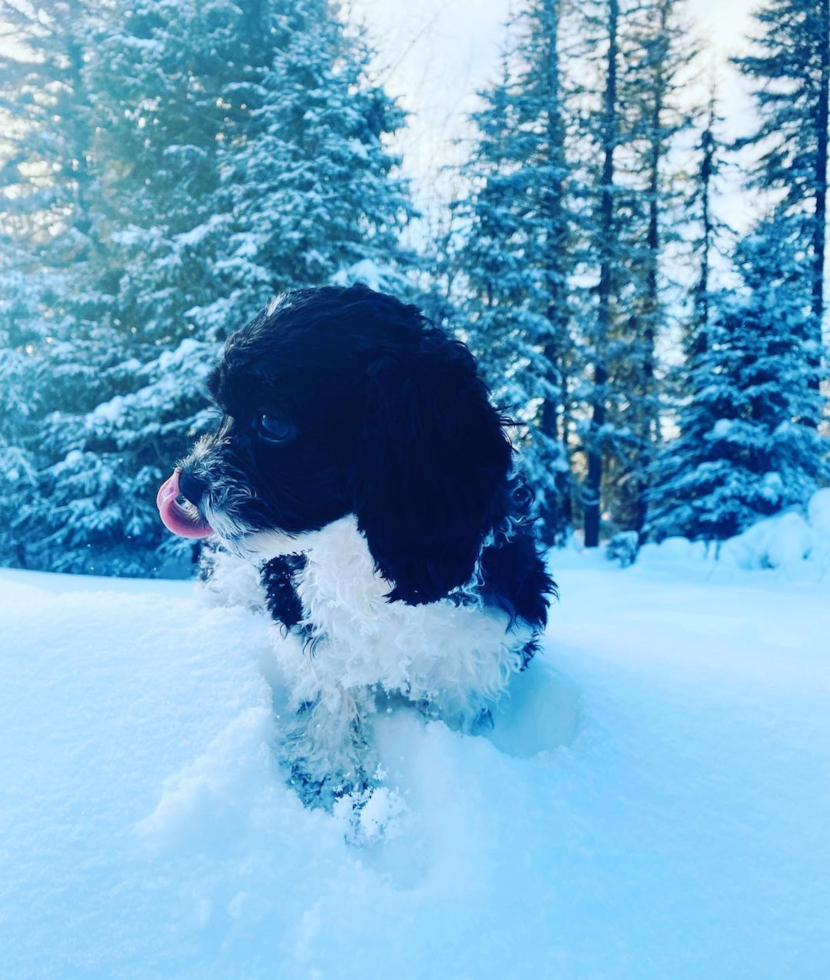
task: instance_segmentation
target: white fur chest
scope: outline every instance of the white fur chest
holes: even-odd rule
[[[519,627],[507,633],[508,619],[506,613],[477,604],[457,605],[448,599],[418,607],[385,600],[392,586],[376,572],[370,551],[352,515],[306,537],[302,542],[308,561],[294,582],[304,610],[304,625],[314,641],[302,651],[292,646],[292,654],[280,657],[299,699],[310,700],[335,686],[342,691],[378,685],[389,692],[400,692],[412,700],[436,702],[444,711],[479,711],[482,699],[494,700],[503,692],[510,675],[521,665],[520,651],[531,637],[530,629]]]

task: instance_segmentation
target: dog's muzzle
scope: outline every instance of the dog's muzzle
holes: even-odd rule
[[[163,483],[158,492],[156,501],[161,520],[167,529],[183,538],[202,539],[214,533],[212,527],[200,515],[194,503],[185,499],[185,503],[180,503],[181,491],[179,483],[181,470],[177,468],[169,479]]]

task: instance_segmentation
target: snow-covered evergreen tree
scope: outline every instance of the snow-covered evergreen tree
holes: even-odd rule
[[[103,212],[92,159],[93,101],[84,71],[93,12],[82,0],[46,0],[36,5],[3,4],[0,17],[12,30],[17,44],[3,52],[0,92],[3,129],[0,207],[3,236],[0,246],[0,335],[4,376],[0,396],[8,480],[2,490],[8,519],[0,545],[0,562],[37,563],[50,503],[42,497],[43,484],[35,475],[49,462],[40,427],[44,418],[60,409],[83,412],[107,391],[95,364],[95,350],[113,348],[114,337],[101,322],[110,303],[107,261],[102,245]]]
[[[718,420],[707,415],[708,409],[695,401],[699,389],[705,386],[713,365],[706,359],[711,347],[710,334],[713,316],[718,308],[718,294],[714,284],[714,266],[716,257],[723,254],[723,239],[729,230],[717,215],[717,198],[721,188],[721,176],[725,166],[727,147],[721,137],[722,118],[719,114],[716,94],[713,87],[702,121],[702,127],[694,147],[695,163],[692,169],[685,217],[693,230],[689,243],[690,253],[696,268],[683,325],[683,360],[668,373],[664,393],[665,407],[680,435],[665,443],[650,468],[650,502],[657,506],[658,516],[646,526],[659,535],[671,533],[672,505],[665,499],[664,484],[673,482],[685,465],[687,454],[689,466],[695,466],[702,452],[705,456],[704,439],[709,429]]]
[[[754,146],[759,155],[750,186],[769,194],[775,204],[775,216],[789,219],[797,252],[809,254],[809,261],[803,268],[811,295],[812,323],[806,324],[812,344],[804,352],[811,360],[816,385],[822,358],[825,297],[827,218],[828,130],[830,110],[830,0],[766,0],[754,15],[755,27],[750,54],[734,60],[736,65],[752,85],[759,122],[758,129],[741,144]]]
[[[826,442],[813,424],[821,406],[814,364],[806,355],[810,344],[807,328],[812,315],[808,256],[798,250],[800,222],[779,217],[762,222],[736,249],[735,266],[741,281],[740,290],[719,294],[704,343],[700,344],[691,370],[689,400],[679,415],[680,436],[667,446],[654,468],[655,483],[651,494],[650,533],[659,538],[674,534],[705,539],[722,539],[734,535],[756,520],[791,505],[803,504],[827,477]]]
[[[665,283],[666,249],[674,237],[679,206],[670,159],[676,138],[686,123],[680,96],[683,72],[696,54],[683,21],[684,0],[598,0],[584,7],[585,64],[590,70],[585,86],[590,98],[582,153],[589,220],[584,262],[587,275],[596,276],[591,288],[580,292],[578,323],[588,367],[581,391],[587,408],[581,432],[587,464],[582,490],[586,547],[598,545],[604,512],[611,525],[641,529],[645,520],[647,474],[659,433],[657,341],[666,324]]]
[[[254,315],[275,289],[320,282],[395,249],[397,231],[410,212],[402,186],[390,173],[397,162],[383,149],[383,139],[402,119],[383,91],[366,80],[367,47],[337,19],[335,6],[323,0],[263,0],[244,9],[224,0],[194,6],[166,0],[116,1],[78,18],[68,36],[79,38],[78,77],[84,95],[67,98],[67,116],[83,118],[88,141],[82,155],[90,180],[69,182],[74,193],[88,189],[89,235],[104,258],[87,278],[70,254],[62,273],[65,291],[86,314],[82,323],[63,314],[49,336],[50,399],[36,428],[38,493],[8,501],[25,526],[38,532],[26,549],[29,564],[63,570],[146,575],[188,566],[193,547],[163,532],[154,507],[155,491],[175,459],[209,422],[202,382],[223,338]],[[273,269],[269,282],[252,289],[248,269]],[[30,277],[35,310],[43,311],[50,299]],[[44,117],[39,138],[50,141],[49,118]],[[294,190],[280,199],[275,187]]]
[[[700,173],[702,234],[700,242],[701,274],[695,293],[694,315],[687,346],[687,400],[679,414],[680,437],[669,444],[655,465],[651,529],[656,536],[681,533],[704,538],[723,538],[784,507],[804,503],[815,488],[828,478],[826,441],[817,427],[826,407],[819,391],[823,375],[821,332],[824,309],[828,95],[830,24],[827,0],[770,0],[755,15],[756,33],[752,53],[735,61],[753,84],[760,125],[754,134],[737,145],[755,147],[756,159],[747,183],[769,203],[769,214],[736,249],[735,262],[743,287],[736,295],[714,294],[709,283],[709,257],[719,230],[711,215],[709,191],[718,171],[719,145],[714,131],[715,107],[710,105],[710,122],[702,144],[704,166]]]
[[[464,229],[455,259],[462,271],[462,311],[468,325],[468,340],[479,357],[500,407],[525,428],[519,441],[538,496],[537,505],[545,535],[550,542],[562,539],[571,523],[569,420],[574,359],[568,284],[574,268],[575,216],[573,206],[573,176],[567,153],[567,132],[574,119],[563,64],[565,4],[560,0],[530,0],[510,24],[518,39],[514,49],[504,54],[501,80],[482,95],[485,106],[472,117],[478,131],[469,163],[462,170],[471,192],[455,206]]]
[[[721,189],[721,179],[726,167],[727,145],[721,135],[724,119],[720,113],[717,92],[713,84],[695,149],[697,160],[691,177],[686,216],[696,230],[692,238],[692,253],[698,269],[691,293],[691,314],[687,322],[684,344],[687,364],[691,364],[697,356],[706,351],[708,330],[711,316],[714,268],[716,258],[723,253],[723,240],[730,230],[728,226],[719,216],[717,210],[717,197]]]
[[[639,51],[632,60],[628,101],[633,114],[631,163],[627,166],[640,182],[644,234],[632,244],[634,293],[629,301],[631,342],[626,353],[626,408],[620,418],[635,435],[635,447],[629,461],[634,529],[642,536],[647,517],[650,470],[660,439],[661,384],[657,345],[669,324],[666,265],[668,248],[677,241],[682,207],[682,189],[677,167],[669,158],[680,134],[691,124],[682,104],[682,85],[689,80],[684,75],[697,53],[684,18],[685,0],[658,0],[645,6],[645,16],[634,35]]]
[[[413,213],[405,181],[398,174],[399,161],[386,146],[389,137],[404,124],[404,115],[382,88],[369,80],[371,50],[362,31],[338,20],[336,7],[328,0],[306,0],[289,5],[278,19],[278,39],[269,62],[257,75],[253,96],[256,103],[239,141],[222,148],[223,184],[232,222],[217,268],[227,289],[214,303],[197,314],[208,324],[238,324],[274,295],[289,289],[322,284],[351,273],[371,280],[382,267],[406,266],[408,258],[401,249],[398,235]]]
[[[504,60],[501,81],[485,94],[485,108],[473,118],[480,133],[470,162],[463,172],[473,189],[455,208],[466,224],[458,257],[472,342],[479,348],[495,389],[505,393],[507,410],[529,424],[528,460],[535,464],[535,482],[547,491],[551,537],[557,536],[554,514],[570,519],[571,456],[575,448],[586,456],[581,499],[589,547],[599,542],[601,505],[614,521],[641,528],[645,518],[647,476],[659,432],[657,341],[668,320],[664,298],[666,251],[675,239],[679,201],[670,154],[687,120],[679,102],[684,71],[695,53],[682,20],[684,0],[603,0],[576,7],[558,1],[525,3],[512,25],[520,39]]]
[[[607,424],[610,343],[613,318],[613,298],[620,279],[621,257],[617,254],[616,237],[619,228],[616,157],[621,140],[620,74],[621,70],[621,15],[620,0],[607,0],[593,5],[586,13],[586,23],[595,33],[590,37],[588,61],[596,66],[599,105],[588,119],[592,126],[597,157],[593,180],[587,180],[597,191],[589,240],[598,273],[595,313],[591,307],[583,310],[581,333],[585,342],[590,377],[585,394],[589,409],[588,424],[583,426],[582,439],[586,454],[586,476],[582,487],[581,500],[584,516],[584,539],[586,547],[596,547],[599,543],[604,458],[609,440],[609,428]]]
[[[0,248],[0,565],[26,566],[25,530],[20,520],[21,502],[37,494],[37,456],[35,450],[36,423],[39,415],[44,376],[43,357],[39,349],[40,334],[32,327],[40,322],[37,311],[29,306],[33,298],[27,287],[26,277],[13,264],[20,256],[6,241],[6,248]]]
[[[114,3],[79,22],[84,44],[80,69],[90,108],[89,166],[94,176],[95,205],[101,213],[104,255],[98,275],[112,296],[107,307],[98,306],[83,332],[65,332],[58,349],[68,369],[83,372],[94,381],[82,387],[80,399],[61,397],[37,433],[46,459],[39,474],[43,501],[22,507],[28,524],[39,527],[39,538],[29,551],[35,564],[62,570],[147,575],[159,567],[153,549],[167,542],[153,513],[154,490],[171,460],[185,448],[188,433],[197,431],[203,398],[198,384],[217,345],[196,341],[189,308],[211,295],[211,243],[218,182],[217,143],[227,124],[228,109],[219,96],[246,54],[242,10],[220,1],[201,7],[149,0],[135,4]],[[67,268],[69,286],[78,288],[78,266]]]

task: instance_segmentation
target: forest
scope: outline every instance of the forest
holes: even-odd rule
[[[801,506],[830,479],[826,305],[828,108],[830,80],[830,0],[762,0],[734,66],[754,105],[751,125],[736,139],[724,119],[721,94],[689,19],[687,0],[517,0],[504,30],[502,51],[469,122],[470,137],[436,221],[424,222],[395,146],[408,115],[377,78],[371,32],[332,0],[204,0],[0,0],[0,566],[149,578],[188,576],[198,556],[192,544],[166,534],[155,513],[156,488],[195,437],[217,420],[202,385],[225,340],[277,294],[296,288],[364,280],[418,305],[473,349],[536,492],[538,526],[547,545],[576,541],[632,560],[640,544],[676,536],[718,544],[764,517]],[[747,228],[730,228],[723,201],[727,184],[740,187]]]

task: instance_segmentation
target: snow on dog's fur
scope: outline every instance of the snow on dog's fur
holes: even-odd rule
[[[158,493],[162,520],[174,532],[198,538],[215,533],[226,550],[258,567],[268,611],[295,641],[276,645],[277,656],[296,715],[284,729],[284,759],[305,799],[323,801],[367,786],[372,768],[370,726],[378,692],[404,698],[462,728],[472,729],[504,690],[511,674],[524,668],[532,657],[554,587],[541,560],[527,510],[531,494],[513,471],[512,450],[468,349],[427,322],[415,308],[361,286],[301,291],[279,301],[228,341],[223,359],[208,384],[224,416],[216,434],[202,439]]]

